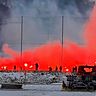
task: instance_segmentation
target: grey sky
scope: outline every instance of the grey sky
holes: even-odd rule
[[[28,0],[28,2],[25,0],[11,0],[11,5],[9,5],[11,13],[11,17],[6,21],[10,23],[8,23],[2,27],[3,36],[4,38],[4,42],[8,43],[12,48],[16,49],[20,49],[20,16],[24,15],[24,20],[23,43],[23,48],[26,49],[24,48],[34,47],[45,43],[51,41],[51,42],[55,40],[61,40],[61,16],[64,15],[64,39],[66,38],[77,42],[80,43],[82,43],[83,42],[81,36],[82,38],[83,26],[84,25],[86,20],[84,17],[88,16],[89,13],[88,12],[86,8],[84,7],[86,9],[85,14],[80,11],[77,6],[75,2],[75,0],[70,0],[70,2],[66,2],[69,4],[67,5],[66,6],[63,0],[60,0],[63,2],[61,2],[57,0]],[[27,3],[24,2],[26,1]],[[61,5],[62,4],[64,5]],[[63,7],[64,6],[66,7]]]

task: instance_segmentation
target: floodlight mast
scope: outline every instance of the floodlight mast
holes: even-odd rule
[[[63,43],[64,35],[63,37],[64,33],[64,16],[62,16],[62,47],[63,49],[63,44],[64,42]]]
[[[20,70],[21,72],[22,68],[23,63],[22,65],[23,61],[22,55],[24,54],[22,54],[23,52],[22,53],[23,49],[23,30],[24,18],[25,17],[21,16],[21,62]]]
[[[64,16],[62,16],[62,20],[61,24],[62,22],[61,28],[62,26],[62,32],[61,36],[62,34],[61,39],[62,39],[61,42],[62,46],[61,51],[61,67],[63,64],[63,49],[64,45],[63,47],[64,42],[63,38],[64,40],[64,35],[63,37],[64,33]]]

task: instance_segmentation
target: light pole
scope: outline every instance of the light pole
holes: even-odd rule
[[[21,16],[21,61],[20,70],[21,72],[22,68],[21,66],[23,62],[22,54],[23,52],[22,53],[23,47],[23,28],[24,18],[25,17]]]
[[[64,36],[63,37],[64,33],[64,16],[62,16],[62,23],[61,21],[62,25],[61,28],[62,26],[62,32],[61,36],[62,34],[61,39],[62,39],[61,42],[62,45],[61,50],[61,67],[63,64],[63,46],[64,40],[63,42]]]

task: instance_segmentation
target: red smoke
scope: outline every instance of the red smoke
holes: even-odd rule
[[[35,68],[35,63],[38,63],[39,65],[39,70],[48,70],[48,67],[51,66],[54,71],[56,66],[59,68],[61,66],[63,67],[63,71],[65,71],[66,68],[68,68],[70,72],[73,66],[84,65],[88,64],[89,65],[94,65],[96,61],[96,7],[94,7],[94,8],[91,15],[89,20],[88,20],[86,25],[84,29],[84,41],[85,41],[84,45],[78,45],[77,43],[69,41],[65,42],[64,45],[63,49],[62,51],[62,46],[60,42],[58,41],[54,41],[56,42],[50,43],[50,42],[37,48],[23,51],[22,56],[22,58],[20,53],[13,50],[7,45],[9,44],[4,44],[3,49],[4,53],[9,55],[9,57],[8,58],[2,57],[0,59],[0,68],[1,70],[5,68],[3,67],[6,66],[7,70],[13,70],[14,65],[16,65],[17,70],[21,70],[20,69],[22,66],[22,70],[34,70]],[[28,65],[25,69],[24,65],[26,62]]]

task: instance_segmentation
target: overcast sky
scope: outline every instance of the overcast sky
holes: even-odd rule
[[[7,20],[7,24],[2,27],[2,31],[4,40],[4,42],[8,43],[12,48],[16,49],[20,49],[20,39],[21,41],[20,32],[21,32],[20,25],[21,20],[20,16],[22,15],[24,16],[23,35],[23,48],[25,48],[34,47],[45,43],[50,41],[59,40],[61,41],[61,31],[62,27],[61,20],[61,16],[64,15],[64,40],[67,39],[69,39],[77,42],[81,44],[83,42],[82,39],[83,25],[84,25],[86,21],[86,17],[90,14],[88,13],[90,8],[86,10],[86,6],[80,6],[84,3],[80,4],[75,2],[75,0],[70,0],[70,2],[67,1],[69,0],[27,0],[29,1],[23,0],[11,0],[11,5],[9,5],[9,10],[10,8],[11,15]],[[27,3],[23,2],[26,1]],[[86,11],[81,11],[84,10]]]

